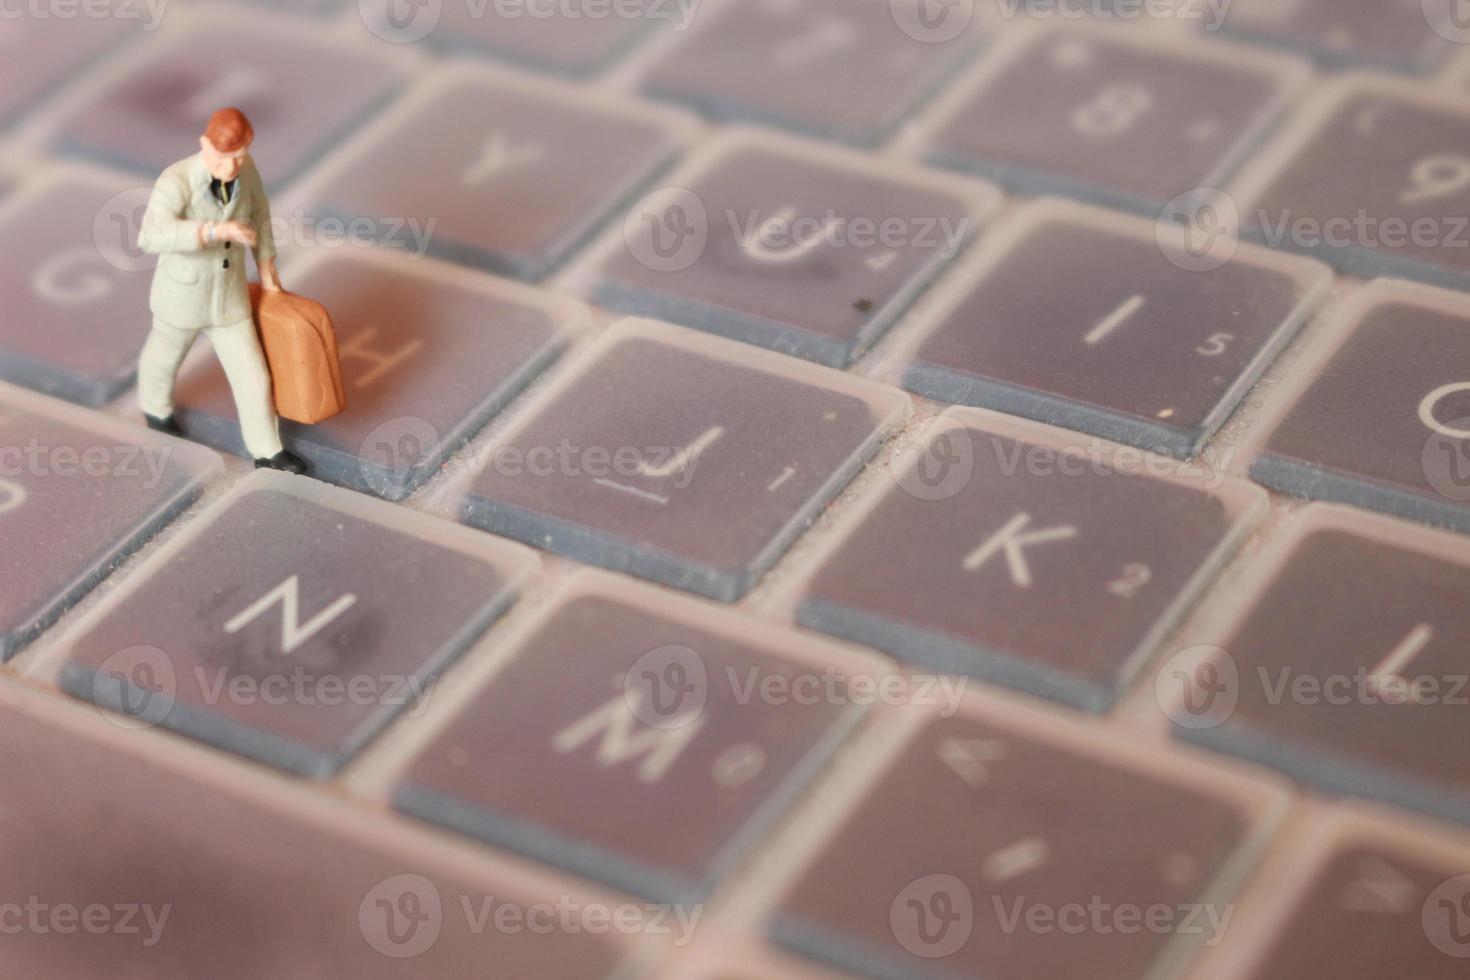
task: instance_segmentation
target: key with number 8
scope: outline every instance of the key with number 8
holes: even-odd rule
[[[1284,99],[1307,79],[1306,65],[1293,57],[1175,39],[1163,45],[1145,35],[1099,28],[1068,27],[1021,32],[1009,47],[998,49],[936,112],[936,122],[924,141],[923,152],[932,162],[982,174],[1023,193],[1061,194],[1155,214],[1159,205],[1195,188],[1215,186],[1250,149],[1260,131],[1274,119]]]

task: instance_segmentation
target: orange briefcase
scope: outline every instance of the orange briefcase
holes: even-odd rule
[[[250,294],[255,324],[271,374],[276,410],[280,417],[309,424],[335,416],[346,407],[335,334],[329,313],[321,304],[302,296],[284,291],[271,292],[262,290],[258,284],[250,284]]]

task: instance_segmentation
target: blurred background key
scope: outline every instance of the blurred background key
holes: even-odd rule
[[[977,37],[965,4],[936,10],[938,16],[926,20],[925,0],[734,0],[717,9],[711,4],[686,37],[648,70],[641,84],[648,95],[682,101],[714,120],[760,122],[808,132],[862,146],[878,145],[899,124],[916,103],[937,86],[975,48]]]
[[[87,8],[114,9],[114,16],[79,16],[79,11],[49,10],[42,5],[32,5],[31,13],[40,12],[47,16],[27,16],[9,13],[0,19],[0,127],[8,124],[24,110],[56,91],[67,78],[127,37],[136,37],[157,26],[147,5],[126,0],[93,0]]]
[[[1293,90],[1308,80],[1306,66],[1294,58],[1245,49],[1233,51],[1224,45],[1137,35],[1121,29],[1056,27],[1022,34],[985,55],[970,82],[962,82],[927,140],[928,159],[943,165],[973,171],[1023,193],[1056,193],[1156,215],[1163,204],[1198,188],[1215,186],[1231,172],[1282,110]]]
[[[1244,232],[1277,248],[1309,252],[1354,276],[1397,276],[1459,288],[1470,286],[1470,102],[1455,94],[1393,79],[1364,75],[1345,78],[1325,85],[1248,178],[1244,175],[1236,198]]]
[[[151,185],[139,179],[60,166],[33,179],[0,205],[0,292],[7,298],[0,312],[0,378],[84,405],[100,406],[123,394],[133,383],[138,355],[153,321],[147,306],[155,258],[140,251],[136,239]]]
[[[280,23],[244,6],[225,4],[209,8],[215,14],[150,38],[124,72],[64,119],[59,136],[61,149],[154,177],[170,164],[197,151],[199,136],[211,113],[222,106],[237,106],[248,116],[261,138],[251,151],[268,188],[277,189],[293,180],[305,166],[369,112],[379,107],[397,87],[400,72],[393,62],[340,43],[307,22]]]
[[[329,214],[377,220],[380,231],[391,221],[394,228],[412,217],[425,221],[429,249],[441,258],[530,280],[540,280],[564,261],[621,201],[658,171],[675,153],[687,121],[682,116],[615,99],[586,100],[570,89],[534,87],[505,74],[459,67],[436,75],[362,138],[347,146],[313,185],[314,203]]]
[[[601,5],[594,3],[485,2],[445,2],[384,30],[381,8],[395,0],[367,0],[361,5],[371,28],[390,37],[427,30],[425,42],[461,54],[484,54],[535,69],[549,70],[576,77],[585,77],[600,72],[654,31],[686,29],[701,5],[666,0],[621,0]],[[427,13],[437,10],[437,19],[430,26]]]
[[[1233,0],[1214,29],[1245,39],[1302,51],[1331,67],[1357,66],[1427,75],[1453,50],[1456,37],[1470,38],[1470,22],[1457,21],[1457,0]]]

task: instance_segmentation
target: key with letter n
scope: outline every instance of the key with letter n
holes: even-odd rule
[[[331,487],[259,471],[242,482],[75,627],[52,658],[34,668],[75,696],[290,771],[324,778],[335,772],[397,715],[421,705],[440,672],[506,609],[533,561],[523,548],[472,534],[450,524]],[[395,569],[412,570],[414,589],[405,589]]]

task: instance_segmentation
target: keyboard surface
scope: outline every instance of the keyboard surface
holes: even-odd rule
[[[1453,980],[1470,964],[1470,25],[1463,0],[433,0],[34,1],[0,15],[0,777],[1,974],[41,978],[513,977],[519,980],[1236,980]],[[323,423],[280,425],[311,478],[253,470],[228,382],[208,338],[192,346],[178,372],[178,439],[143,426],[136,375],[157,259],[137,243],[158,171],[196,151],[202,120],[228,104],[250,116],[284,284],[332,312],[348,409]]]

